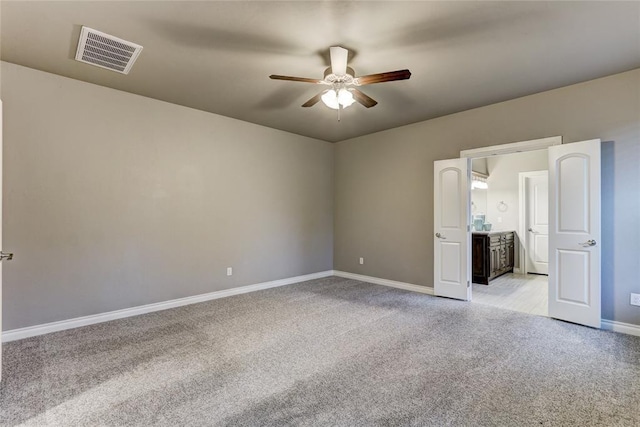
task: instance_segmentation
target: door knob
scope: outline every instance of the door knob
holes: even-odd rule
[[[446,239],[446,237],[445,237],[438,232],[438,233],[435,234],[436,237],[440,239]]]
[[[584,247],[588,247],[595,246],[596,245],[596,241],[591,239],[586,242],[581,243],[579,244]]]
[[[528,228],[528,231],[534,233],[536,232],[531,228]]]
[[[5,260],[9,261],[13,259],[14,254],[13,253],[9,253],[1,252],[0,250],[0,261]]]

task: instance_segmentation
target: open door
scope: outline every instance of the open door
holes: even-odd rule
[[[469,159],[465,158],[435,161],[434,163],[434,295],[465,300],[469,300],[471,296],[470,281],[469,231],[470,217],[470,196],[469,187],[470,175]]]
[[[524,209],[524,225],[522,233],[525,238],[525,248],[524,273],[531,273],[548,275],[548,231],[549,227],[548,212],[548,171],[533,171],[519,173],[524,193],[521,205]]]
[[[601,239],[601,152],[600,139],[549,147],[549,313],[551,317],[597,328],[601,326],[601,277],[600,273],[601,259],[600,247]]]

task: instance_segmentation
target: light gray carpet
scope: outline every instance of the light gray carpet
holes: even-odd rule
[[[542,317],[403,291],[341,278],[332,277],[24,340],[4,345],[4,380],[0,390],[0,425],[109,426],[140,425],[190,426],[323,425],[518,425],[573,425],[640,426],[640,338],[595,330]]]

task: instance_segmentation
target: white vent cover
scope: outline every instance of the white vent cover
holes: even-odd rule
[[[143,47],[134,43],[124,40],[87,27],[83,26],[81,31],[75,59],[82,62],[121,73],[128,74],[135,61],[139,55]]]

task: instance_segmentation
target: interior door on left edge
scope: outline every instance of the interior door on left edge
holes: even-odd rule
[[[469,190],[470,174],[469,159],[465,158],[435,161],[434,163],[434,295],[464,300],[471,300],[470,275],[470,266],[471,260],[469,255],[470,239],[469,227],[470,221],[470,194]]]

